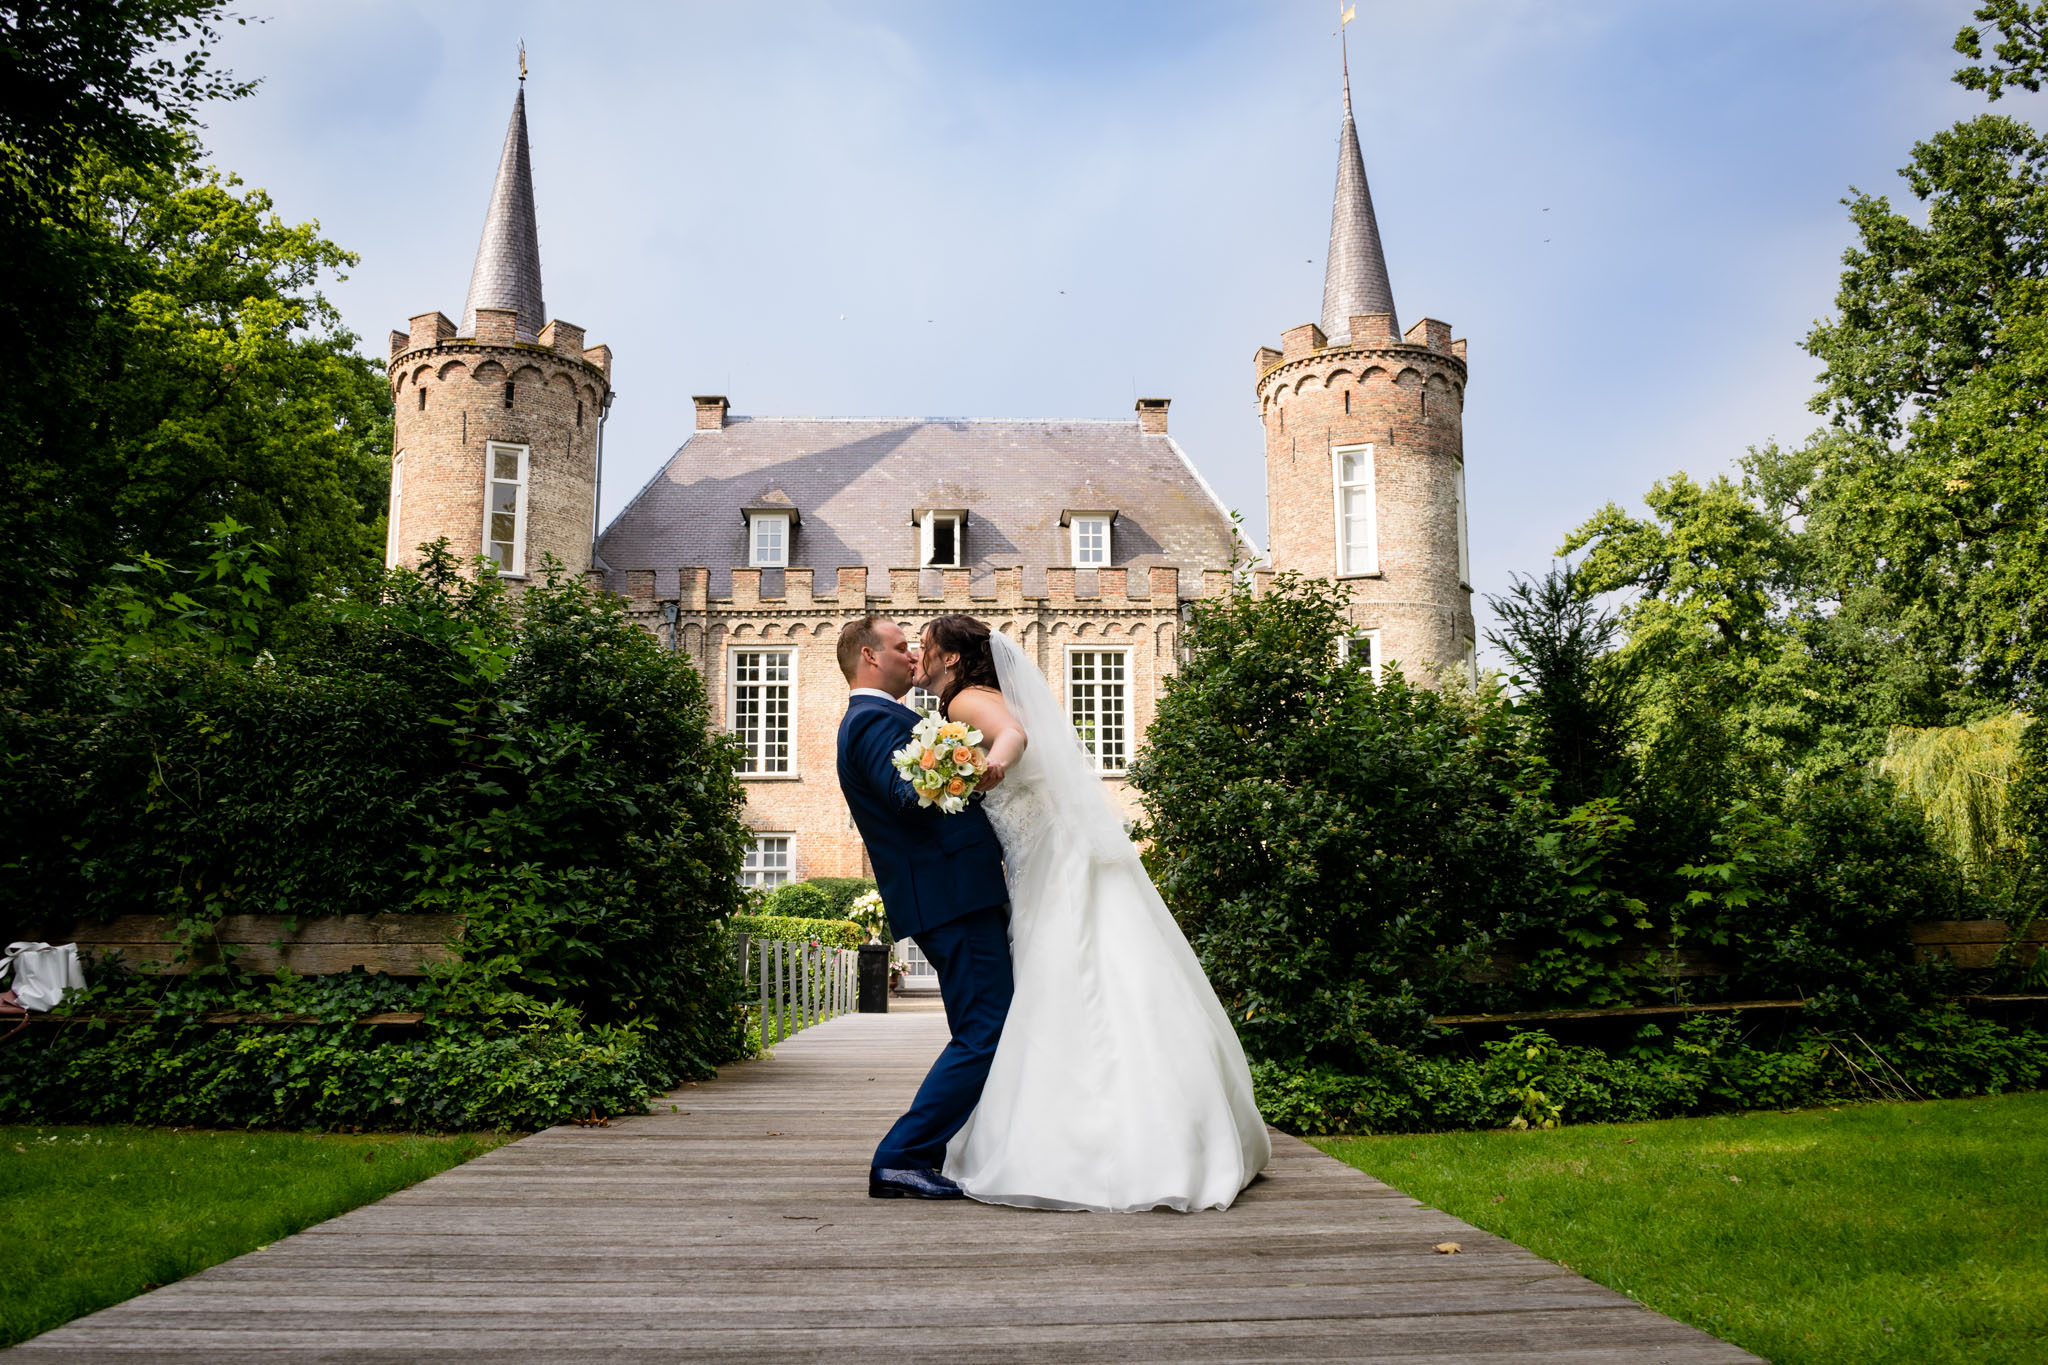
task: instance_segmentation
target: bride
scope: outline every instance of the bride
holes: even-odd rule
[[[1147,875],[1076,734],[1040,672],[1017,644],[972,617],[948,614],[924,629],[920,684],[939,694],[945,715],[980,729],[991,758],[984,809],[1002,844],[1011,904],[1009,927],[1015,994],[980,1102],[947,1147],[943,1173],[979,1201],[1038,1208],[1109,1211],[1225,1209],[1270,1159],[1270,1145],[1239,1042],[1198,961]]]

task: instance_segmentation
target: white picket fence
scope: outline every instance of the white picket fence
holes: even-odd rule
[[[743,935],[738,944],[739,964],[744,978],[754,987],[753,1021],[758,1024],[762,1048],[767,1048],[802,1029],[857,1008],[857,951],[807,942],[759,939]]]

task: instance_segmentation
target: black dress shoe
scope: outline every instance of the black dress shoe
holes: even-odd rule
[[[905,1198],[935,1200],[965,1199],[965,1191],[934,1169],[873,1169],[870,1175],[869,1193],[871,1198]]]

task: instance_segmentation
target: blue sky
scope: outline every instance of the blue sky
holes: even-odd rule
[[[617,352],[603,508],[607,520],[689,434],[693,393],[726,392],[739,414],[1120,418],[1138,395],[1171,397],[1173,434],[1263,544],[1263,450],[1252,401],[1252,351],[1318,314],[1340,109],[1333,5],[1322,0],[1154,4],[408,4],[357,1],[286,7],[228,37],[226,63],[264,82],[255,98],[211,111],[205,137],[212,155],[363,258],[331,294],[373,355],[411,313],[460,310],[525,38],[530,54],[529,110],[547,304]],[[1749,444],[1804,435],[1815,366],[1798,342],[1833,303],[1850,186],[1894,194],[1912,143],[1985,105],[1949,83],[1950,42],[1975,0],[1547,0],[1362,1],[1351,31],[1354,99],[1401,317],[1442,317],[1471,343],[1466,438],[1476,588],[1500,593],[1512,571],[1540,570],[1569,530],[1610,499],[1630,505],[1663,473],[1726,471]],[[2020,95],[1998,107],[2032,119],[2039,97]]]

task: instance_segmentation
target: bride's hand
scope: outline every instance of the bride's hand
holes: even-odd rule
[[[1002,781],[1007,767],[1002,761],[991,758],[987,763],[984,773],[976,789],[984,793],[995,789]]]

